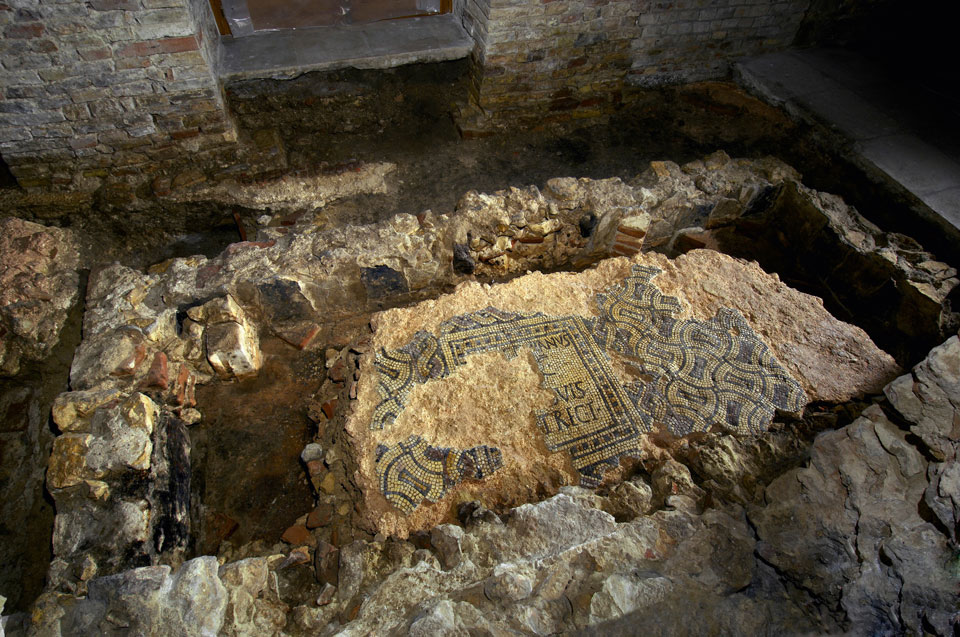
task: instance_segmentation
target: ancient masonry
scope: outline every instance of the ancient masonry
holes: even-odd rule
[[[234,160],[236,135],[225,109],[216,76],[219,38],[207,0],[121,0],[61,1],[13,0],[0,4],[0,91],[0,152],[23,188],[93,191],[108,177],[117,180],[158,177],[165,165],[182,161],[185,154],[197,160]]]
[[[797,413],[808,402],[799,383],[789,376],[737,311],[725,308],[709,321],[676,318],[681,306],[676,298],[663,295],[651,282],[660,269],[635,265],[631,277],[596,297],[600,318],[509,313],[492,307],[441,323],[439,338],[421,330],[406,347],[376,355],[380,398],[370,429],[385,430],[401,412],[412,386],[449,376],[473,354],[498,350],[512,359],[523,346],[532,350],[545,387],[553,390],[557,400],[551,408],[537,414],[537,423],[550,451],[568,451],[584,485],[596,486],[623,455],[639,455],[638,437],[662,426],[675,436],[707,431],[715,425],[740,434],[757,434],[767,429],[776,408]],[[413,512],[425,498],[434,503],[463,478],[481,479],[501,467],[500,452],[494,447],[482,446],[464,451],[431,447],[417,435],[392,447],[378,445],[376,467],[380,489],[386,498],[405,513]],[[650,380],[621,383],[614,373],[607,352],[612,351]]]
[[[639,88],[724,77],[732,59],[790,45],[810,3],[806,0],[714,0],[678,0],[671,2],[621,0],[469,0],[464,4],[463,25],[476,42],[472,56],[471,101],[488,125],[513,120],[538,121],[590,117],[611,112],[630,99]]]
[[[92,192],[102,188],[118,202],[133,198],[134,186],[148,180],[159,195],[207,179],[225,179],[258,171],[255,150],[237,143],[238,136],[224,100],[219,74],[222,47],[208,0],[8,0],[0,5],[0,154],[24,189],[38,191],[53,189]],[[592,117],[612,113],[642,88],[725,77],[732,59],[789,46],[810,5],[809,0],[678,0],[671,2],[624,0],[456,0],[453,11],[474,43],[471,59],[470,88],[460,117],[461,131],[487,130],[520,122]]]

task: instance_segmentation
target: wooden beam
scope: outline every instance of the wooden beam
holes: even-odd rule
[[[222,7],[221,0],[209,0],[220,35],[231,35],[231,30],[228,22],[225,17]]]

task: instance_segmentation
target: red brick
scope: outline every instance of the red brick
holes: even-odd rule
[[[69,146],[75,150],[92,148],[96,147],[98,143],[96,135],[89,135],[91,136],[77,137],[69,140]]]
[[[100,60],[112,57],[112,52],[110,48],[106,47],[95,49],[78,50],[78,53],[83,60],[87,61]]]
[[[188,129],[190,130],[176,131],[170,133],[171,138],[176,140],[192,138],[193,137],[199,136],[200,132],[199,129]]]
[[[306,528],[310,530],[321,527],[326,526],[333,520],[333,506],[328,503],[323,503],[314,509],[308,516],[306,523]]]
[[[126,70],[140,68],[146,68],[151,66],[151,62],[146,58],[139,58],[134,57],[130,58],[120,58],[116,60],[115,65],[118,70]]]
[[[146,346],[143,344],[139,344],[133,353],[119,365],[116,369],[110,373],[114,376],[128,376],[133,375],[146,356]]]
[[[211,264],[199,269],[197,273],[196,282],[198,287],[205,287],[209,282],[221,269],[221,265]]]
[[[328,377],[335,382],[343,382],[346,378],[346,364],[341,360],[337,360],[328,372]]]
[[[198,50],[199,48],[198,42],[196,36],[184,36],[186,37],[160,39],[137,42],[120,48],[117,52],[117,57],[143,57],[165,53],[177,53]]]
[[[306,348],[320,332],[320,326],[314,326],[306,331],[302,339],[296,345],[298,349],[302,350]]]
[[[42,40],[31,44],[31,48],[34,52],[39,53],[50,53],[58,51],[58,47],[55,42],[48,40]]]
[[[325,415],[328,419],[332,419],[336,409],[338,402],[336,398],[332,400],[327,402],[322,405],[322,410]]]
[[[174,397],[176,404],[183,406],[187,404],[188,398],[188,383],[190,372],[186,364],[181,364],[178,376],[175,382]]]
[[[153,361],[142,384],[143,388],[157,388],[162,390],[166,390],[169,384],[168,367],[168,360],[166,354],[162,352],[158,352],[155,356]]]
[[[618,232],[625,235],[636,238],[641,239],[647,235],[645,231],[624,226],[618,226]]]
[[[618,245],[615,245],[612,251],[613,254],[620,256],[630,257],[635,255],[638,251],[632,248],[629,248]]]
[[[292,545],[302,545],[307,544],[312,540],[312,536],[306,526],[297,524],[290,527],[281,535],[281,540]]]
[[[326,583],[335,586],[339,585],[339,551],[334,544],[320,541],[315,552],[315,562],[316,578],[321,583]]]
[[[624,246],[631,247],[639,249],[643,247],[641,242],[622,236],[616,236],[616,243]]]
[[[573,98],[562,98],[554,100],[550,103],[549,110],[553,111],[564,110],[570,110],[575,108],[579,105],[579,101]]]
[[[4,32],[5,37],[13,39],[27,39],[40,37],[43,33],[45,29],[44,25],[39,23],[28,23],[24,24],[14,24],[7,27]]]

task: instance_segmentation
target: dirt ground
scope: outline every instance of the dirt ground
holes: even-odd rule
[[[466,66],[460,62],[410,66],[390,71],[342,71],[306,75],[293,80],[258,80],[227,87],[228,102],[242,139],[266,131],[282,140],[283,171],[309,173],[348,162],[394,162],[397,166],[387,194],[359,196],[327,205],[324,215],[334,223],[366,224],[400,213],[451,212],[466,191],[491,192],[512,186],[542,185],[552,177],[633,178],[651,161],[665,159],[682,163],[722,148],[735,157],[774,154],[790,140],[794,125],[783,115],[727,83],[712,83],[645,92],[635,103],[603,121],[580,120],[470,139],[461,139],[451,114],[466,92]],[[0,189],[0,213],[78,229],[92,265],[116,261],[141,268],[171,257],[198,254],[213,256],[240,237],[234,212],[248,229],[265,210],[244,210],[215,201],[175,203],[155,197],[147,188],[133,207],[112,203],[105,192],[95,194],[92,205],[76,206],[68,197],[39,204],[10,187]]]

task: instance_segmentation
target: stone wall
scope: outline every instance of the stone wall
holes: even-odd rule
[[[790,45],[807,8],[808,0],[742,0],[657,2],[646,0],[469,0],[464,15],[464,26],[477,43],[473,53],[471,104],[487,122],[560,120],[601,115],[615,109],[639,88],[725,77],[732,59]]]
[[[211,161],[206,172],[215,174],[216,162],[237,165],[236,132],[227,114],[217,76],[220,52],[219,36],[207,0],[7,0],[0,3],[0,87],[0,153],[23,188],[93,191],[120,181],[135,185],[172,171],[170,164]],[[790,45],[810,0],[680,0],[673,2],[621,0],[458,0],[453,9],[474,41],[468,105],[460,117],[461,131],[488,130],[506,125],[598,116],[610,113],[646,87],[723,77],[732,59]],[[133,196],[120,186],[120,203]]]
[[[210,42],[211,30],[198,21],[204,14],[199,4],[186,0],[103,0],[55,2],[44,0],[13,0],[0,4],[0,55],[2,62],[0,69],[0,152],[23,188],[96,190],[106,177],[145,177],[161,171],[163,166],[188,154],[195,160],[206,160],[232,145],[235,134],[226,114],[210,62],[216,53]]]
[[[188,0],[189,9],[192,20],[197,25],[201,44],[200,49],[205,61],[212,70],[215,78],[219,76],[221,48],[220,35],[209,0]]]

